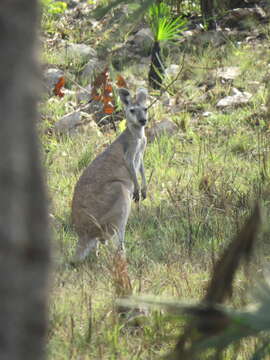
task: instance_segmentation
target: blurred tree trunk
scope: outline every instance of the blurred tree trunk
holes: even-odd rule
[[[0,0],[0,7],[0,149],[0,326],[0,360],[40,360],[44,358],[44,348],[47,324],[47,278],[49,258],[48,229],[46,199],[43,182],[35,127],[36,115],[36,86],[38,72],[34,57],[38,16],[37,5],[39,0]]]
[[[227,9],[232,9],[242,7],[246,7],[247,4],[246,3],[244,0],[226,0],[226,5]]]
[[[204,20],[208,26],[209,29],[215,29],[216,26],[215,21],[215,0],[200,0],[201,12],[204,19]]]
[[[161,53],[160,43],[157,41],[155,41],[152,48],[151,53],[151,58],[150,69],[148,74],[149,86],[153,88],[154,89],[159,89],[161,88],[164,74],[164,66]]]

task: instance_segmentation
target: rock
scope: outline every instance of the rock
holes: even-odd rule
[[[73,98],[76,94],[77,93],[73,90],[68,89],[64,88],[62,88],[62,91],[65,97]]]
[[[59,80],[60,78],[64,76],[64,72],[62,70],[55,68],[50,68],[46,70],[43,77],[44,77],[44,81],[45,87],[48,93],[51,94],[52,94],[52,90],[53,91],[56,84]]]
[[[238,76],[240,75],[240,68],[235,66],[228,66],[230,67],[225,67],[217,69],[217,77],[218,77],[225,80],[233,80]]]
[[[146,130],[146,135],[149,142],[153,142],[156,138],[158,138],[163,134],[172,135],[176,133],[178,129],[175,123],[169,120],[166,120],[166,119],[156,123],[151,127]]]
[[[97,125],[94,120],[93,116],[86,113],[82,111],[75,111],[73,112],[68,114],[63,117],[58,121],[55,124],[55,132],[59,134],[60,135],[73,135],[77,133],[85,132],[87,131],[96,136],[101,136],[101,132],[99,130]]]
[[[95,117],[93,114],[89,115],[89,114],[85,112],[81,112],[82,119],[82,123],[81,126],[77,127],[76,127],[74,132],[87,133],[91,134],[93,136],[97,137],[101,137],[102,135],[101,131],[100,131],[98,126],[95,121]]]
[[[172,97],[166,92],[167,93],[164,93],[161,97],[159,101],[164,106],[174,106],[175,102],[175,99]]]
[[[193,36],[188,37],[187,39],[191,44],[199,46],[205,46],[209,44],[211,44],[214,46],[218,47],[226,43],[226,35],[225,37],[222,31],[205,31],[203,32],[197,33]]]
[[[91,93],[91,89],[92,89],[91,85],[89,85],[84,88],[86,89],[81,89],[77,92],[76,93],[76,98],[77,104],[89,102]]]
[[[150,52],[154,41],[152,31],[148,28],[143,28],[140,30],[134,35],[132,40],[136,48],[137,46],[138,50],[138,53],[144,56],[150,55],[149,54]]]
[[[165,71],[165,75],[169,77],[175,78],[178,75],[180,70],[180,66],[176,64],[172,64],[166,68]]]
[[[249,29],[250,28],[254,26],[254,21],[256,24],[256,22],[264,20],[267,16],[264,10],[257,6],[253,8],[238,8],[231,10],[225,15],[220,23],[221,27],[237,28],[241,30]]]
[[[202,116],[205,117],[209,117],[213,115],[213,112],[207,111],[206,111],[202,113]]]
[[[75,111],[64,116],[59,120],[55,123],[55,131],[59,134],[67,134],[71,132],[75,127],[81,124],[82,118],[81,112],[77,111]]]
[[[129,84],[133,84],[131,85],[137,88],[139,87],[143,87],[147,88],[147,84],[146,80],[143,79],[135,76],[132,74],[128,74],[125,78],[125,79],[128,85]],[[143,66],[142,64],[141,67]]]
[[[82,71],[81,76],[82,78],[90,80],[92,79],[96,71],[101,67],[100,62],[97,58],[93,57],[95,58],[90,59]]]
[[[149,67],[150,62],[151,60],[150,56],[145,56],[147,57],[141,57],[140,60],[140,66],[145,66]]]
[[[233,95],[232,96],[228,96],[218,101],[217,106],[219,108],[224,108],[232,106],[240,106],[240,105],[248,103],[252,95],[253,94],[251,94],[247,92],[242,92],[235,88],[233,88],[232,91],[233,91]]]
[[[75,44],[71,43],[66,46],[65,49],[64,49],[68,58],[75,58],[81,61],[86,61],[90,59],[91,58],[97,58],[97,52],[91,47],[85,44]]]

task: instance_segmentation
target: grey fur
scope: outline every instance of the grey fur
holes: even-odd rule
[[[143,157],[146,145],[146,140],[144,129],[147,119],[147,114],[145,104],[147,97],[147,90],[143,89],[138,89],[135,101],[132,101],[130,93],[127,89],[119,89],[120,98],[125,106],[125,111],[127,123],[127,128],[118,138],[87,167],[76,184],[72,204],[72,219],[75,229],[79,236],[79,239],[75,255],[72,262],[77,263],[83,261],[89,254],[97,248],[99,241],[104,242],[116,235],[120,248],[124,250],[124,244],[125,230],[130,211],[132,196],[135,201],[139,201],[141,195],[143,200],[146,196],[147,188],[143,161]],[[142,179],[141,194],[137,175],[139,171]]]

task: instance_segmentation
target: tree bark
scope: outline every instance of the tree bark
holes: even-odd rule
[[[160,89],[162,85],[164,70],[164,66],[162,60],[160,45],[158,41],[155,41],[152,48],[151,55],[151,61],[149,73],[148,75],[149,85],[151,87],[154,89]]]
[[[227,0],[226,3],[227,6],[225,7],[228,9],[232,9],[242,7],[246,7],[247,5],[244,0]]]
[[[36,45],[36,32],[38,17],[37,0],[0,0],[0,51],[1,57],[0,80],[0,275],[0,360],[39,360],[44,358],[44,349],[47,321],[47,276],[49,259],[48,228],[46,201],[35,127],[36,115],[36,100],[38,71],[34,57]]]
[[[215,29],[216,25],[215,24],[215,0],[200,0],[201,12],[204,19],[204,20],[208,26],[209,29]]]

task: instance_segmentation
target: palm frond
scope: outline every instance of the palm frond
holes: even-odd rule
[[[176,19],[172,19],[170,10],[169,6],[164,3],[160,3],[159,5],[152,5],[149,10],[148,18],[149,24],[154,35],[155,41],[167,41],[172,40],[178,37],[181,31],[183,31],[187,21],[181,17],[177,17]]]
[[[166,18],[160,19],[157,36],[157,41],[166,41],[173,40],[179,36],[181,31],[183,31],[186,24],[186,23],[187,22],[179,17],[178,18],[172,21]]]

